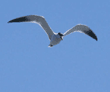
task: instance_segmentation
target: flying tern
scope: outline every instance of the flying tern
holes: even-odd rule
[[[53,31],[52,30],[49,26],[44,17],[43,16],[33,15],[27,15],[29,16],[25,16],[13,19],[8,22],[8,23],[19,22],[30,22],[39,24],[43,29],[44,29],[48,36],[50,41],[49,47],[51,47],[57,44],[62,40],[64,39],[62,38],[69,34],[75,32],[79,32],[84,33],[91,37],[97,41],[97,37],[93,31],[87,26],[85,25],[79,24],[68,30],[64,33],[63,34],[59,32],[60,33],[56,33]]]

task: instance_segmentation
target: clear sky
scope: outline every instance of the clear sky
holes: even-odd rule
[[[1,0],[0,7],[0,92],[110,92],[110,0]],[[77,24],[84,24],[90,27],[98,37],[98,41],[96,41],[87,35],[76,32],[67,36],[57,45],[48,49],[49,41],[48,37],[44,31],[39,25],[31,23],[14,23],[8,24],[7,22],[12,19],[23,16],[32,14],[40,15],[44,16],[49,25],[55,33],[59,32],[63,33]]]

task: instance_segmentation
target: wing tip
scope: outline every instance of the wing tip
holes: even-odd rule
[[[98,41],[97,37],[96,36],[95,40]]]
[[[12,21],[8,21],[7,23],[12,23]]]
[[[8,23],[17,22],[25,22],[30,20],[25,16],[17,18],[16,18],[9,21],[8,22]]]
[[[98,39],[94,32],[90,29],[88,34],[87,32],[87,34],[97,41],[98,41]]]

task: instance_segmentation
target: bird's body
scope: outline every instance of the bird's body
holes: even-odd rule
[[[58,42],[59,44],[61,40],[63,40],[62,36],[61,36],[57,33],[56,35],[56,33],[52,35],[50,42],[49,47],[51,47],[58,44]]]
[[[68,30],[63,34],[59,32],[60,33],[57,33],[53,32],[46,21],[44,17],[35,15],[27,15],[29,16],[25,16],[14,19],[8,22],[8,23],[17,22],[30,22],[39,24],[45,31],[47,34],[49,38],[50,42],[49,47],[51,47],[59,43],[60,43],[61,40],[63,40],[63,37],[73,32],[79,32],[84,33],[88,35],[94,39],[97,40],[97,37],[94,33],[89,27],[85,25],[79,24],[72,28]]]

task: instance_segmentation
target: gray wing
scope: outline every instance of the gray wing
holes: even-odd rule
[[[35,15],[27,15],[29,16],[25,16],[14,19],[9,21],[8,23],[17,22],[30,22],[39,24],[45,31],[47,34],[50,40],[51,38],[51,37],[54,33],[49,26],[44,17]]]
[[[79,32],[84,33],[88,35],[94,39],[97,40],[97,37],[93,31],[87,26],[85,25],[79,24],[74,27],[66,31],[63,35],[65,36],[73,32]]]

